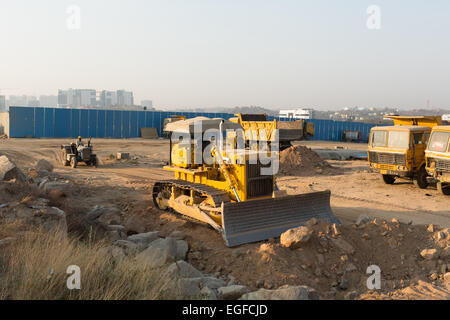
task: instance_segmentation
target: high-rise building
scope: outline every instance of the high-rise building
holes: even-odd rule
[[[133,106],[134,104],[134,99],[133,94],[134,93],[123,90],[117,90],[117,106]]]
[[[109,91],[103,90],[100,94],[100,106],[106,107],[115,106],[117,105],[117,92],[113,91]]]
[[[58,97],[53,95],[47,95],[49,96],[44,95],[41,95],[39,98],[40,106],[43,107],[56,107],[58,104]]]
[[[58,90],[58,107],[88,107],[97,105],[97,94],[96,90],[90,89],[70,89],[66,90]]]
[[[5,112],[6,110],[6,98],[5,96],[1,96],[0,94],[0,112]]]

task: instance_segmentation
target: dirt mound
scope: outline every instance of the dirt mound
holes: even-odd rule
[[[312,236],[307,243],[294,250],[283,246],[278,238],[258,244],[250,244],[236,248],[219,250],[192,245],[192,249],[189,255],[190,262],[212,273],[219,271],[254,289],[260,288],[273,289],[285,285],[307,285],[317,290],[323,299],[347,299],[370,298],[370,291],[367,286],[367,280],[371,274],[367,274],[368,267],[375,265],[381,269],[381,290],[375,292],[379,295],[391,296],[393,292],[416,285],[422,281],[429,283],[438,288],[436,296],[430,290],[429,295],[437,299],[450,298],[450,291],[445,289],[444,276],[450,266],[449,253],[450,237],[448,229],[429,231],[427,226],[419,225],[415,226],[394,222],[372,220],[359,227],[355,225],[337,226],[321,223],[309,227],[312,232]],[[436,249],[438,254],[429,260],[420,255],[423,249]],[[409,291],[405,289],[400,297],[408,297]]]
[[[313,175],[333,172],[337,170],[325,161],[321,159],[319,155],[311,149],[304,146],[294,146],[296,147],[291,147],[285,150],[280,153],[280,173],[283,175]]]

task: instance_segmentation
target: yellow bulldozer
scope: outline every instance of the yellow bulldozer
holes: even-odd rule
[[[301,225],[313,218],[331,223],[340,223],[330,208],[330,191],[317,192],[295,195],[289,195],[279,190],[275,175],[279,161],[279,154],[268,151],[248,150],[239,143],[244,131],[241,124],[221,119],[198,119],[194,118],[167,124],[165,130],[169,132],[170,144],[170,164],[163,169],[174,172],[174,179],[156,182],[153,188],[153,198],[155,206],[161,210],[170,210],[210,225],[222,234],[226,245],[230,247],[277,237],[287,230]],[[216,131],[215,137],[209,134]]]

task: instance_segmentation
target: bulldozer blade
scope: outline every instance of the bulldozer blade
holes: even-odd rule
[[[311,193],[275,198],[233,203],[224,203],[222,215],[223,236],[227,246],[232,247],[247,243],[255,242],[278,237],[284,232],[290,229],[298,227],[305,224],[310,219],[315,218],[322,222],[341,224],[339,220],[333,213],[330,206],[331,191],[324,191]]]

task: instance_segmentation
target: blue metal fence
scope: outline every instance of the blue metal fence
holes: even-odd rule
[[[233,114],[223,113],[170,112],[152,111],[97,110],[91,109],[73,109],[18,107],[10,107],[9,111],[10,123],[10,138],[17,138],[31,137],[38,138],[76,138],[77,136],[99,138],[136,138],[141,136],[141,127],[155,127],[161,137],[164,119],[168,118],[172,115],[184,115],[190,118],[201,116],[212,118],[221,118],[228,119],[235,116]],[[376,125],[363,123],[326,120],[315,120],[309,120],[315,124],[315,133],[314,140],[341,141],[344,130],[361,131],[363,140],[367,140],[371,128]],[[272,120],[276,118],[272,117],[268,118]]]

